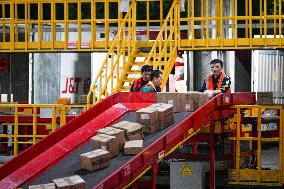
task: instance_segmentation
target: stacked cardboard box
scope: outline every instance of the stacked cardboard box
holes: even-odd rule
[[[148,106],[150,107],[139,109],[141,110],[136,111],[136,118],[137,122],[143,125],[143,132],[146,133],[153,133],[159,130],[159,120],[158,113],[156,109],[156,107],[152,107]]]
[[[207,93],[205,93],[194,91],[189,91],[185,94],[187,94],[187,99],[189,99],[193,101],[194,110],[198,109],[200,107],[209,101],[209,97]]]
[[[273,92],[257,92],[257,96],[256,103],[258,105],[273,105]]]
[[[56,189],[55,184],[53,183],[49,183],[45,184],[35,185],[29,186],[29,189]]]
[[[97,135],[91,138],[91,142],[94,150],[99,149],[100,149],[104,150],[109,151],[111,157],[113,157],[119,154],[118,140],[117,139],[115,136],[111,136],[104,134],[97,134]]]
[[[206,93],[199,93],[199,103],[198,108],[202,106],[209,101],[209,95]]]
[[[158,103],[162,103],[173,104],[173,111],[176,112],[191,112],[197,109],[204,104],[209,101],[209,97],[208,94],[195,91],[188,91],[190,92],[178,93],[158,93],[157,98]]]
[[[71,189],[69,188],[76,189],[86,189],[86,183],[80,176],[76,175],[68,177],[67,177],[55,179],[53,181],[55,184],[57,189]]]
[[[110,166],[110,153],[107,151],[101,149],[97,149],[97,150],[92,151],[82,154],[81,155],[81,167],[84,169],[88,169],[86,170],[92,171],[103,168],[109,166]]]
[[[123,130],[112,127],[105,127],[107,128],[103,128],[99,130],[98,131],[99,134],[105,134],[111,136],[115,136],[117,139],[118,145],[120,150],[124,150],[123,149],[125,142],[125,137],[124,132]]]
[[[125,143],[124,150],[124,154],[131,154],[131,155],[140,153],[142,151],[143,147],[143,140],[131,140],[133,141],[128,141]]]
[[[173,106],[173,111],[176,112],[177,112],[177,107],[178,99],[177,94],[179,93],[173,93],[165,92],[167,93],[162,92],[160,93],[158,93],[157,96],[157,102],[160,103],[172,104]]]
[[[123,130],[124,131],[126,140],[143,140],[144,138],[143,132],[142,130],[143,126],[141,124],[127,121],[123,121],[113,125],[112,127]]]
[[[157,99],[158,103],[162,103],[173,104],[173,111],[176,112],[185,112],[194,111],[194,104],[193,99],[189,98],[190,97],[186,94],[188,93],[158,93]]]
[[[149,107],[156,110],[158,113],[159,126],[158,130],[163,129],[169,126],[174,123],[173,105],[171,104],[159,103],[157,103],[150,106]]]

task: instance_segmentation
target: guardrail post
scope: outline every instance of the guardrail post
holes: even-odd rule
[[[156,164],[152,167],[151,174],[151,179],[152,179],[151,183],[152,187],[150,188],[155,189],[156,189],[156,179],[158,171],[158,164]]]
[[[35,105],[33,108],[33,144],[37,143],[36,142],[37,127],[37,108]]]
[[[66,124],[66,107],[64,106],[60,106],[60,127]]]
[[[15,106],[15,110],[14,121],[14,156],[16,156],[18,152],[18,108],[19,107]]]
[[[52,131],[53,133],[56,129],[56,107],[53,107],[52,110]]]
[[[210,189],[214,189],[215,187],[215,163],[214,165],[215,159],[214,142],[214,123],[212,120],[210,123],[210,135],[209,139],[210,143],[210,155],[209,153],[210,159]]]

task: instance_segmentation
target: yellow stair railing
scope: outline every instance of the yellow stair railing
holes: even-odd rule
[[[162,71],[163,73],[163,81],[161,86],[162,90],[165,86],[168,79],[170,73],[174,65],[174,62],[177,56],[177,51],[179,44],[178,39],[179,41],[179,29],[180,27],[179,22],[179,18],[180,4],[178,0],[174,0],[166,18],[165,17],[164,23],[161,27],[160,31],[153,46],[146,59],[145,64],[154,66],[153,67],[153,69],[158,69]]]
[[[121,79],[122,73],[126,68],[125,68],[128,62],[131,61],[131,55],[135,54],[136,48],[136,1],[132,1],[132,2],[124,18],[119,24],[119,28],[117,33],[103,62],[97,75],[90,88],[90,90],[87,96],[87,104],[89,105],[91,101],[91,95],[93,103],[97,102],[113,93],[117,91],[117,86]]]

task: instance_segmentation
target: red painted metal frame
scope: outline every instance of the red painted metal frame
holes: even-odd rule
[[[172,129],[162,136],[136,156],[129,161],[123,166],[96,186],[94,186],[94,189],[103,189],[122,188],[128,185],[132,181],[146,169],[150,166],[154,166],[159,159],[159,154],[168,152],[180,142],[184,139],[189,135],[188,130],[192,128],[194,132],[197,132],[202,125],[210,122],[211,121],[220,120],[229,115],[229,111],[223,111],[223,109],[227,107],[232,105],[243,104],[255,104],[255,93],[236,93],[232,94],[225,94],[219,95],[212,99],[207,103],[201,107]]]
[[[103,127],[108,126],[114,123],[126,113],[156,102],[156,93],[118,93],[111,96],[99,103],[89,110],[66,124],[66,125],[37,144],[26,150],[9,162],[0,168],[0,186],[8,189],[17,187],[31,180],[48,168],[53,166],[57,162],[65,157],[70,153],[86,142],[95,134],[97,130]],[[94,188],[106,189],[107,188],[122,188],[126,186],[145,170],[148,166],[153,166],[157,163],[159,154],[168,152],[181,141],[189,135],[188,130],[192,128],[194,132],[197,132],[201,126],[215,120],[219,120],[230,114],[222,110],[227,106],[241,104],[255,104],[255,93],[235,93],[233,94],[222,94],[212,99],[206,104],[201,107],[172,129],[158,139],[140,153],[133,158],[96,186]]]
[[[214,125],[213,121],[211,121],[210,126],[210,134],[209,138],[210,144],[209,142],[210,146],[209,158],[210,160],[210,189],[214,189],[215,187],[215,158],[214,141],[213,137],[214,131]]]
[[[96,134],[97,130],[104,127],[109,126],[114,123],[129,111],[134,111],[140,108],[145,107],[152,103],[156,102],[156,93],[117,93],[100,102],[93,107],[76,118],[72,120],[52,134],[33,146],[24,151],[0,168],[0,184],[1,188],[10,189],[18,187],[30,181],[52,166],[82,145],[87,142],[92,136]]]

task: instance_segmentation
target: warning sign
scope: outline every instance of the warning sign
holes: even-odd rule
[[[193,174],[191,169],[188,163],[185,163],[181,172],[182,175],[192,175]]]

